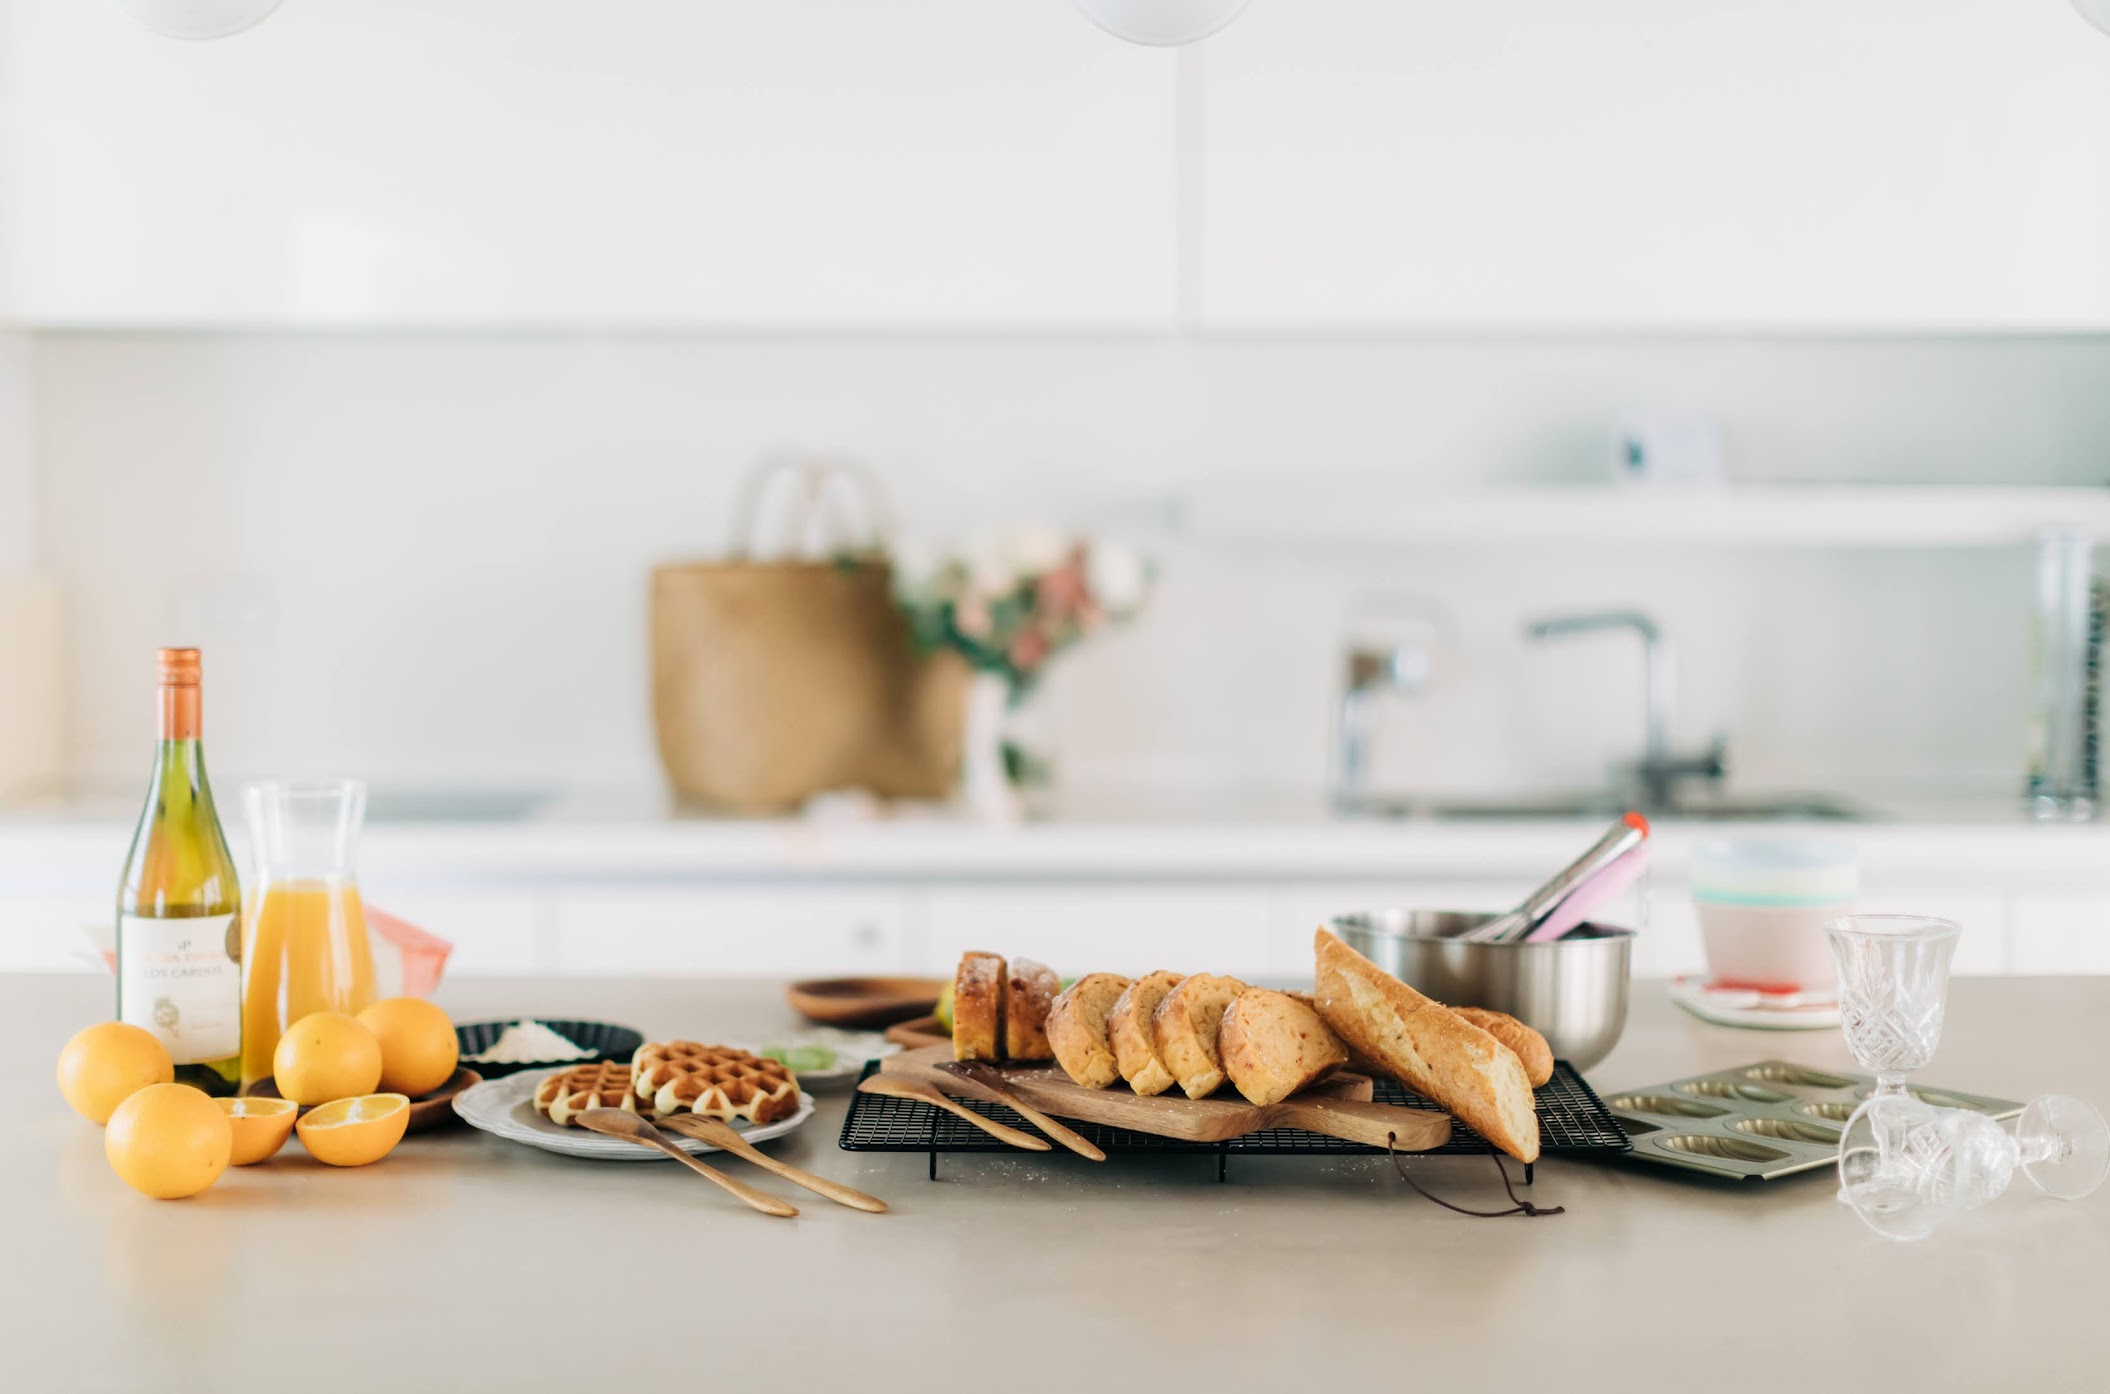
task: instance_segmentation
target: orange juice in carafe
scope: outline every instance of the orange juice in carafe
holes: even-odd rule
[[[358,890],[352,883],[314,880],[267,885],[253,900],[245,940],[245,960],[250,966],[244,997],[244,1081],[269,1077],[273,1052],[283,1026],[319,1010],[355,1014],[376,1000],[370,943]]]
[[[247,790],[251,837],[259,864],[245,908],[243,967],[243,1086],[271,1076],[273,1055],[283,1027],[316,1011],[358,1012],[376,999],[371,944],[353,871],[353,857],[364,804],[364,786],[348,781],[325,784],[262,784]]]

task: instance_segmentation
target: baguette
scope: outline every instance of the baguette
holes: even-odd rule
[[[1105,1089],[1122,1076],[1109,1039],[1109,1017],[1131,980],[1111,973],[1093,973],[1081,978],[1056,997],[1046,1024],[1047,1039],[1057,1061],[1074,1082],[1087,1089]]]
[[[1538,1125],[1531,1085],[1515,1052],[1487,1032],[1394,978],[1323,927],[1315,935],[1315,997],[1320,1014],[1352,1049],[1465,1122],[1484,1138],[1527,1165],[1539,1156]]]
[[[1234,978],[1204,973],[1185,978],[1164,997],[1151,1017],[1158,1056],[1190,1099],[1201,1099],[1215,1092],[1226,1080],[1220,1046],[1220,1027],[1225,1010],[1247,986]]]
[[[1493,1035],[1517,1055],[1533,1088],[1545,1085],[1553,1077],[1554,1057],[1549,1044],[1544,1036],[1518,1019],[1505,1013],[1481,1008],[1453,1007],[1453,1011],[1462,1018]]]
[[[953,1045],[955,1060],[1001,1060],[1005,1041],[1004,1012],[1006,989],[1006,964],[1002,956],[970,950],[961,957],[955,977]]]
[[[1135,981],[1121,995],[1109,1017],[1108,1037],[1121,1075],[1136,1095],[1147,1097],[1162,1094],[1177,1081],[1159,1056],[1152,1024],[1153,1015],[1165,996],[1181,981],[1184,975],[1160,970]]]
[[[1010,1060],[1044,1062],[1054,1057],[1045,1028],[1060,981],[1053,970],[1035,960],[1019,957],[1010,960],[1006,977],[1004,1028],[1005,1053]]]
[[[1264,1106],[1281,1101],[1339,1069],[1349,1059],[1346,1047],[1309,1002],[1295,995],[1255,988],[1241,993],[1224,1013],[1219,1040],[1225,1072],[1239,1092],[1253,1105]]]

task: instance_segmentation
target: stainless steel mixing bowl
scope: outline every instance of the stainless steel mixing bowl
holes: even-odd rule
[[[1329,926],[1349,945],[1424,994],[1452,1006],[1481,1007],[1510,1013],[1544,1034],[1557,1058],[1569,1060],[1578,1070],[1588,1070],[1605,1058],[1620,1039],[1627,1016],[1632,930],[1588,924],[1553,942],[1484,944],[1458,941],[1456,935],[1495,916],[1485,913],[1418,910],[1385,910],[1339,916]]]

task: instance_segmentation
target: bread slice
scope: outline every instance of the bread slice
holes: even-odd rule
[[[1120,996],[1109,1016],[1108,1036],[1121,1076],[1138,1096],[1160,1095],[1177,1082],[1158,1054],[1152,1018],[1161,1002],[1185,975],[1159,970],[1133,982]]]
[[[1532,1088],[1516,1054],[1496,1038],[1388,974],[1323,927],[1315,935],[1315,997],[1320,1014],[1353,1050],[1374,1062],[1413,1089],[1443,1106],[1489,1141],[1523,1162],[1535,1162],[1540,1149]]]
[[[1214,1093],[1225,1081],[1219,1038],[1223,1013],[1247,985],[1234,978],[1211,974],[1197,974],[1184,979],[1160,1002],[1151,1019],[1158,1055],[1189,1098],[1199,1099]]]
[[[1046,1024],[1046,1035],[1056,1060],[1075,1083],[1088,1089],[1105,1089],[1122,1076],[1109,1039],[1109,1017],[1131,980],[1112,973],[1093,973],[1079,979],[1056,997]]]
[[[1349,1057],[1345,1046],[1312,1005],[1290,994],[1255,988],[1240,993],[1223,1015],[1219,1040],[1224,1069],[1236,1089],[1251,1103],[1262,1106],[1279,1102],[1342,1067]]]
[[[1518,1019],[1505,1013],[1481,1008],[1453,1007],[1456,1014],[1494,1036],[1517,1055],[1528,1080],[1534,1088],[1545,1085],[1553,1077],[1554,1057],[1549,1044],[1544,1036]]]
[[[953,1046],[955,1060],[1001,1060],[1005,1040],[1004,1013],[1006,994],[1006,964],[1002,956],[970,950],[961,957],[955,977]]]
[[[1373,1079],[1390,1077],[1390,1073],[1380,1065],[1362,1056],[1350,1043],[1342,1041],[1348,1057],[1344,1068],[1350,1072],[1363,1075]],[[1317,1011],[1316,998],[1311,992],[1293,990],[1286,993],[1294,1000]]]
[[[1004,1017],[1004,1034],[1006,1054],[1009,1059],[1021,1061],[1044,1061],[1054,1058],[1045,1026],[1060,985],[1058,977],[1052,969],[1032,959],[1020,957],[1010,960],[1007,972]]]

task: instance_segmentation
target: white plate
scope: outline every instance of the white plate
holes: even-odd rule
[[[1700,977],[1680,977],[1669,985],[1669,996],[1680,1007],[1706,1022],[1733,1027],[1773,1030],[1804,1030],[1837,1028],[1842,1021],[1837,1000],[1796,1000],[1793,1006],[1763,1006],[1761,994],[1710,989]]]
[[[852,1082],[861,1074],[866,1063],[901,1051],[898,1044],[887,1041],[881,1033],[844,1030],[824,1027],[810,1027],[766,1040],[733,1042],[736,1047],[758,1054],[768,1048],[823,1047],[836,1052],[836,1062],[826,1070],[798,1070],[794,1072],[800,1084],[817,1088],[827,1088]]]
[[[501,1137],[562,1155],[611,1160],[667,1160],[659,1150],[578,1127],[558,1125],[536,1111],[532,1103],[536,1087],[546,1074],[524,1072],[479,1083],[459,1093],[452,1102],[456,1112],[472,1126]],[[815,1099],[802,1091],[799,1110],[789,1118],[759,1126],[741,1122],[731,1125],[752,1143],[780,1137],[805,1123],[815,1113]],[[721,1150],[706,1143],[669,1131],[666,1136],[685,1151],[699,1155]]]

